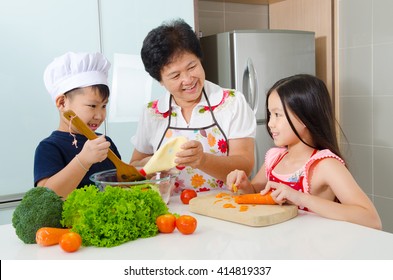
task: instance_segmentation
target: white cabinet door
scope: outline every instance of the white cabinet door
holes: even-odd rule
[[[178,18],[182,18],[193,27],[194,25],[194,0],[167,0],[163,1],[151,0],[115,0],[101,0],[102,28],[102,44],[103,52],[113,63],[114,53],[140,56],[140,52],[142,45],[144,39],[150,30],[158,26],[164,21]],[[135,132],[137,124],[136,122],[108,122],[106,133],[115,143],[124,161],[129,162],[133,151],[133,147],[130,141]],[[152,98],[156,98],[163,93],[163,89],[158,82],[153,82],[152,93]],[[140,107],[145,98],[141,96],[141,102],[129,103],[129,110],[135,110],[136,106]],[[145,93],[139,92],[142,96]],[[113,70],[112,66],[110,76]],[[114,102],[113,98],[110,102]],[[103,132],[101,128],[99,132]],[[109,110],[108,114],[112,113]]]
[[[55,0],[1,0],[0,5],[0,42],[1,46],[0,59],[0,76],[2,109],[0,110],[1,128],[0,146],[2,147],[0,155],[2,162],[0,168],[1,185],[0,190],[0,201],[11,195],[22,193],[33,187],[33,163],[35,149],[39,142],[58,127],[58,112],[45,89],[43,81],[43,72],[46,66],[55,57],[69,51],[102,51],[112,62],[114,53],[139,54],[143,39],[151,29],[166,20],[174,18],[184,18],[192,27],[194,22],[194,11],[193,0],[167,0],[163,1],[149,0]],[[130,139],[136,127],[136,123],[110,123],[108,127],[108,134],[115,141],[124,160],[129,160],[132,150]]]
[[[1,124],[1,135],[0,139],[1,153],[1,182],[0,195],[22,193],[33,187],[33,162],[35,149],[40,140],[46,137],[58,127],[58,112],[44,86],[43,79],[43,73],[46,66],[53,58],[71,50],[78,51],[98,51],[99,46],[98,17],[96,0],[53,0],[2,0],[0,4],[0,42],[1,46],[0,59],[1,63],[0,72],[0,82],[1,86],[0,95],[2,104],[0,112]]]

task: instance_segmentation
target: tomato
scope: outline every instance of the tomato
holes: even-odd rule
[[[191,234],[196,230],[197,224],[197,220],[193,216],[187,215],[182,215],[176,219],[176,226],[179,231],[183,234]]]
[[[180,198],[184,205],[185,204],[189,204],[189,202],[192,198],[197,197],[197,194],[195,190],[187,189],[186,189],[181,192]]]
[[[77,233],[73,232],[68,232],[70,233],[66,233],[61,236],[59,244],[62,249],[67,252],[73,252],[78,250],[82,244],[82,240],[81,236]]]
[[[157,217],[156,222],[159,232],[164,233],[172,233],[176,227],[176,217],[172,214],[165,214]]]

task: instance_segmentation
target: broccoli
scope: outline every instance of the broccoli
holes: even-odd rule
[[[12,221],[13,226],[16,230],[17,235],[25,244],[32,244],[36,243],[36,231],[42,227],[55,227],[60,228],[62,227],[60,222],[62,215],[63,200],[51,189],[44,187],[35,187],[25,193],[20,203],[13,212]]]

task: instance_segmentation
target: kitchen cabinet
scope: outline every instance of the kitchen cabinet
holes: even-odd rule
[[[325,82],[331,95],[336,108],[336,113],[338,117],[338,87],[336,82],[337,78],[337,72],[334,65],[337,65],[336,38],[336,19],[337,0],[290,0],[272,1],[264,0],[260,1],[256,0],[210,0],[206,2],[240,3],[245,4],[268,5],[268,29],[302,30],[315,32],[316,38],[316,75]],[[261,26],[255,18],[254,26]],[[212,21],[213,17],[209,18],[202,19]],[[225,21],[218,23],[225,25]],[[213,15],[217,10],[212,11]],[[199,26],[197,21],[197,31]],[[231,27],[235,26],[232,22]],[[250,24],[254,21],[250,20]]]
[[[232,3],[247,4],[269,4],[284,1],[286,0],[207,0],[205,1],[220,2],[228,2]]]
[[[194,0],[169,0],[165,1],[147,0],[87,0],[83,1],[73,0],[38,0],[34,1],[24,0],[0,1],[0,22],[1,48],[0,59],[2,66],[0,70],[1,98],[4,104],[1,113],[3,135],[0,139],[2,163],[1,171],[2,185],[0,193],[0,209],[10,206],[10,201],[20,199],[27,190],[33,187],[33,163],[35,149],[39,142],[58,127],[59,119],[58,110],[52,102],[44,86],[43,73],[46,66],[55,57],[69,51],[103,52],[113,64],[114,53],[139,55],[143,40],[149,30],[170,19],[181,17],[191,25],[194,25]],[[117,123],[106,123],[106,131],[116,144],[124,160],[128,161],[132,153],[130,138],[136,127],[136,123],[127,122]],[[1,217],[0,224],[5,223],[5,218]],[[112,66],[109,80],[111,81]],[[133,110],[131,103],[129,110]]]

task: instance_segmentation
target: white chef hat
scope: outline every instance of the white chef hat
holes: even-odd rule
[[[63,55],[54,59],[46,68],[44,74],[44,83],[53,101],[55,101],[58,96],[76,88],[84,87],[101,84],[108,85],[108,71],[111,65],[109,61],[100,53],[80,53],[68,52]]]

